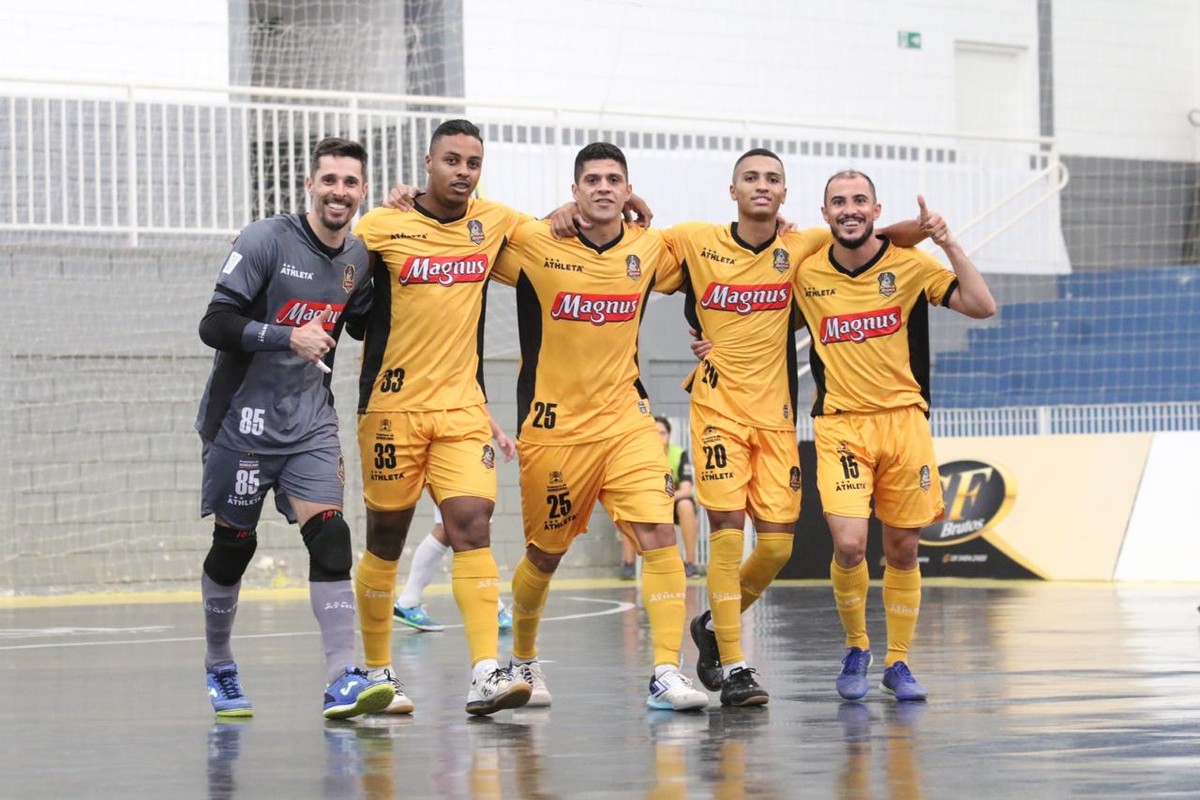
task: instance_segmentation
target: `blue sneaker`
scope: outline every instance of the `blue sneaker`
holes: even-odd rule
[[[498,627],[499,631],[511,631],[513,624],[513,620],[511,608],[507,607],[501,602],[498,614]]]
[[[372,680],[366,671],[348,666],[338,678],[326,688],[324,695],[324,718],[329,719],[344,719],[364,714],[381,712],[387,708],[395,696],[395,689],[389,680]]]
[[[859,700],[866,696],[869,690],[867,675],[868,669],[872,662],[872,656],[870,650],[863,650],[857,647],[851,647],[846,650],[842,663],[843,669],[836,681],[837,692],[844,700]]]
[[[443,631],[445,626],[434,621],[428,614],[423,606],[402,607],[397,603],[394,607],[393,615],[395,620],[419,631],[428,632],[436,632]]]
[[[245,695],[240,684],[237,665],[233,662],[227,662],[214,666],[207,674],[207,689],[215,712],[218,717],[249,717],[253,715],[252,703]]]
[[[899,701],[924,701],[927,697],[927,689],[915,679],[906,663],[898,660],[885,670],[880,686],[883,691],[894,696]]]

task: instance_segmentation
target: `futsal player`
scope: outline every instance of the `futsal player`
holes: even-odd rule
[[[873,659],[866,627],[868,572],[864,558],[871,505],[882,523],[884,556],[883,597],[887,626],[887,647],[881,689],[903,701],[925,700],[928,691],[913,675],[907,662],[921,603],[921,579],[917,557],[920,529],[944,515],[941,487],[929,424],[929,306],[943,306],[977,320],[993,316],[997,307],[984,279],[943,222],[929,226],[930,237],[942,249],[953,271],[921,250],[898,248],[872,230],[881,210],[872,181],[862,172],[849,170],[833,174],[825,188],[822,213],[834,238],[832,246],[809,257],[794,274],[794,296],[811,335],[810,361],[816,386],[813,408],[819,491],[835,547],[830,576],[847,647],[836,688],[843,699],[858,700],[868,693],[867,673]]]
[[[347,321],[366,312],[371,300],[367,254],[360,241],[346,233],[365,194],[366,152],[357,142],[327,138],[316,145],[305,185],[313,208],[304,215],[282,214],[251,224],[239,235],[217,278],[214,294],[199,329],[202,340],[217,351],[195,423],[202,440],[202,516],[215,515],[212,543],[204,562],[201,583],[205,623],[207,686],[218,717],[252,716],[253,705],[243,690],[230,642],[243,575],[257,548],[256,528],[267,492],[274,488],[276,507],[292,523],[298,524],[309,555],[309,594],[325,651],[327,688],[324,693],[324,717],[344,718],[381,710],[393,700],[395,688],[350,665],[354,662],[354,595],[349,578],[352,561],[350,531],[342,515],[344,468],[329,376],[336,342]]]

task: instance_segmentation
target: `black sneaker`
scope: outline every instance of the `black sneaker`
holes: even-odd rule
[[[735,669],[725,680],[721,692],[721,704],[725,706],[750,706],[767,704],[769,700],[769,694],[756,681],[754,677],[756,670],[747,667]]]
[[[707,624],[711,617],[711,611],[709,610],[691,620],[690,628],[691,636],[699,651],[696,669],[699,680],[709,691],[716,691],[722,688],[723,678],[719,655],[719,651],[715,633],[707,628]]]

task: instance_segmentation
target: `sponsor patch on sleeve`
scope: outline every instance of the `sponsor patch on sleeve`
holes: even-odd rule
[[[228,257],[222,269],[222,274],[231,274],[238,264],[243,258],[241,254],[236,251],[232,251]]]

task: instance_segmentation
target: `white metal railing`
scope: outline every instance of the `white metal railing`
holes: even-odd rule
[[[1080,405],[994,408],[934,408],[930,416],[930,424],[934,437],[1032,436],[1080,434],[1142,433],[1162,431],[1200,431],[1200,401],[1196,402]],[[798,421],[798,440],[812,439],[812,418],[801,417]]]
[[[368,205],[379,202],[391,184],[422,182],[422,161],[433,126],[451,116],[468,116],[483,128],[488,158],[482,190],[488,195],[536,213],[558,206],[567,196],[574,151],[590,140],[610,140],[627,150],[634,185],[651,201],[660,222],[729,218],[733,212],[726,191],[732,158],[752,147],[767,147],[781,154],[792,173],[794,205],[815,208],[820,186],[831,172],[851,165],[873,174],[889,220],[915,215],[915,195],[922,191],[947,219],[973,220],[1026,185],[1045,185],[1060,162],[1052,139],[979,136],[949,132],[838,127],[793,120],[730,118],[508,104],[461,99],[229,86],[116,86],[83,82],[68,84],[29,83],[0,79],[0,162],[7,174],[0,179],[0,230],[120,233],[135,245],[144,234],[232,233],[261,215],[304,208],[303,179],[311,146],[324,135],[339,135],[362,140],[371,156]],[[1031,242],[1036,255],[1014,261],[999,250],[982,268],[1018,272],[1059,272],[1067,270],[1057,211],[1036,215],[1032,234],[1025,228],[1012,238]]]

